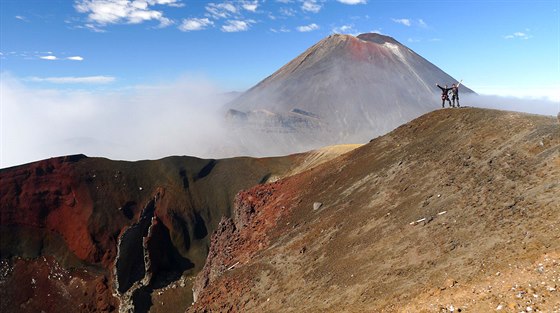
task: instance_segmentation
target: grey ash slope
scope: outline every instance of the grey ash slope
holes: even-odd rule
[[[371,33],[357,36],[343,35],[332,35],[322,40],[274,73],[228,104],[228,116],[232,129],[244,146],[251,146],[247,151],[258,150],[263,134],[269,140],[277,143],[272,147],[261,147],[262,153],[289,153],[338,143],[363,142],[394,129],[398,126],[439,107],[439,90],[434,83],[450,84],[458,81],[437,67],[391,37]],[[462,86],[461,93],[473,93],[470,89]]]

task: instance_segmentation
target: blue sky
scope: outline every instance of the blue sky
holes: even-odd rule
[[[379,32],[393,37],[458,79],[463,79],[467,85],[482,93],[510,95],[557,95],[560,84],[560,26],[559,0],[498,1],[439,1],[313,0],[219,1],[153,0],[0,0],[1,70],[33,88],[49,88],[110,89],[172,81],[183,75],[197,75],[213,81],[225,90],[245,90],[269,75],[319,40],[333,33],[357,34],[367,32]]]

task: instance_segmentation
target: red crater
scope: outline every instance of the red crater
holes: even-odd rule
[[[74,164],[85,156],[72,156],[48,159],[26,166],[15,167],[4,170],[2,177],[3,182],[0,186],[1,204],[0,226],[13,226],[37,228],[59,235],[65,242],[69,250],[81,260],[93,263],[100,262],[100,256],[88,230],[88,221],[92,213],[93,203],[86,186],[77,177]]]

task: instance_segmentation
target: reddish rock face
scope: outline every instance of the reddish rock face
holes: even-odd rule
[[[28,280],[30,273],[25,272],[19,264],[33,264],[41,269],[33,279],[45,279],[41,275],[52,263],[33,263],[36,258],[45,256],[51,258],[64,269],[88,269],[92,275],[81,283],[86,289],[97,284],[97,278],[106,281],[107,306],[94,304],[96,310],[113,310],[124,304],[144,303],[143,310],[159,303],[150,300],[154,289],[163,289],[181,279],[190,277],[203,267],[209,241],[208,234],[214,231],[221,216],[229,216],[235,194],[240,190],[259,183],[272,175],[281,173],[291,167],[293,158],[206,160],[183,157],[172,157],[156,161],[120,162],[82,156],[70,156],[45,160],[25,165],[0,170],[0,250],[7,269],[13,274],[0,282],[0,289],[6,289],[2,302],[9,306],[18,306],[22,300],[18,296],[19,280]],[[57,312],[66,290],[75,286],[68,284],[59,285],[60,293],[50,294],[52,305],[45,308],[47,312]],[[100,292],[88,293],[82,297],[91,297],[94,303]],[[187,302],[190,295],[190,287],[181,284],[186,291]],[[29,300],[38,294],[30,289]],[[120,300],[112,298],[111,294],[119,294]],[[140,296],[129,290],[139,290]],[[163,295],[165,291],[158,291],[157,295]],[[122,270],[117,271],[117,262]]]
[[[80,260],[90,263],[100,263],[105,256],[106,265],[114,256],[114,251],[101,251],[95,243],[88,228],[93,208],[93,201],[85,181],[81,181],[75,167],[77,162],[86,156],[70,156],[45,160],[23,166],[2,170],[2,183],[0,187],[1,201],[0,221],[2,227],[20,227],[41,229],[46,232],[61,237],[70,253],[74,255]],[[32,255],[40,255],[40,251],[26,251]],[[25,251],[27,247],[20,247]]]
[[[368,37],[364,36],[363,37],[357,36],[359,37],[349,37],[344,48],[345,52],[348,53],[349,57],[356,61],[373,63],[377,64],[382,68],[387,68],[391,65],[389,63],[393,55],[390,50],[386,49],[383,45],[384,42],[377,43],[371,40],[367,40]],[[397,41],[387,39],[387,42],[393,42],[398,45]]]
[[[273,231],[281,220],[290,214],[293,204],[300,201],[301,191],[298,187],[303,180],[299,177],[268,184],[260,185],[248,190],[238,193],[235,199],[232,218],[223,218],[220,222],[217,230],[213,233],[210,250],[203,270],[197,275],[193,288],[193,292],[195,304],[190,310],[199,311],[227,311],[240,312],[244,311],[242,303],[227,303],[230,297],[242,297],[252,294],[251,287],[251,277],[237,277],[231,280],[228,273],[251,262],[251,260],[258,252],[268,248],[275,240]]]

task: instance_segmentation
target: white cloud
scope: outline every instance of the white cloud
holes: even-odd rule
[[[52,52],[48,52],[46,53],[50,55],[43,56],[39,56],[40,59],[47,60],[52,60],[50,61],[57,60],[62,60],[62,59],[54,55],[53,54]],[[79,56],[72,56],[64,58],[65,60],[76,61],[83,61],[84,59],[83,57]],[[25,54],[21,55],[24,57],[27,55]]]
[[[221,29],[224,32],[236,32],[247,31],[249,28],[251,23],[255,22],[251,20],[244,20],[246,21],[240,20],[228,20],[225,25],[222,26]]]
[[[105,30],[95,25],[90,23],[87,23],[83,25],[85,26],[78,26],[78,28],[86,28],[94,32],[102,33],[106,31]]]
[[[513,95],[503,94],[500,91],[499,95],[484,94],[476,95],[468,95],[468,94],[461,96],[461,103],[469,106],[503,110],[530,113],[543,115],[556,116],[560,111],[560,93],[557,92],[556,95],[544,96],[539,98],[521,95]]]
[[[223,2],[225,3],[209,3],[205,8],[208,13],[214,18],[218,19],[219,18],[226,18],[230,17],[238,12],[237,8],[232,4],[228,2]]]
[[[392,19],[393,22],[407,26],[411,26],[411,21],[409,19],[403,18],[401,19]]]
[[[146,21],[154,19],[154,20],[158,20],[162,18],[162,13],[157,11],[139,10],[135,10],[130,13],[128,17],[129,23],[134,24],[138,24],[143,22]]]
[[[159,19],[160,23],[157,27],[160,28],[164,28],[171,25],[175,24],[176,23],[172,20],[164,17],[162,17]]]
[[[211,26],[215,24],[207,18],[191,18],[189,19],[184,19],[182,23],[179,27],[180,30],[185,32],[190,31],[196,31],[205,29],[209,26]]]
[[[25,17],[24,16],[16,15],[15,18],[22,21],[27,22],[29,22],[29,20]]]
[[[63,155],[83,153],[89,156],[99,156],[123,160],[156,159],[172,155],[193,155],[201,157],[221,157],[210,149],[218,150],[232,142],[224,128],[222,106],[231,99],[214,84],[203,77],[186,77],[160,85],[130,87],[124,90],[98,91],[87,91],[32,88],[19,79],[2,73],[0,77],[0,97],[3,112],[0,116],[0,168]],[[102,120],[104,127],[98,126]]]
[[[142,10],[143,10],[147,9],[148,5],[148,3],[144,1],[134,1],[131,3],[132,7]]]
[[[317,0],[304,0],[301,7],[302,10],[308,12],[317,13],[321,10],[322,6],[321,4],[317,3]]]
[[[71,76],[67,77],[31,77],[26,80],[33,82],[40,82],[40,83],[44,82],[56,84],[105,84],[114,82],[116,80],[115,77],[109,76],[96,76],[74,77]]]
[[[341,3],[350,5],[363,4],[367,4],[367,0],[336,0]]]
[[[296,10],[295,10],[292,8],[280,8],[279,11],[281,15],[288,17],[292,17],[296,15]]]
[[[492,96],[496,96],[514,98],[529,100],[541,100],[555,102],[558,106],[557,110],[560,112],[560,89],[558,84],[551,83],[550,85],[545,85],[537,87],[533,86],[523,86],[517,87],[497,85],[468,86],[481,95]],[[490,101],[485,105],[491,105]],[[555,112],[549,112],[546,114],[552,114]],[[524,110],[529,112],[528,109]]]
[[[104,24],[117,23],[124,19],[126,20],[130,10],[135,10],[128,1],[94,1],[82,0],[81,2],[77,2],[75,5],[76,10],[81,13],[89,13],[88,18],[91,21],[104,25]],[[137,11],[140,8],[136,8]]]
[[[357,32],[354,28],[354,26],[352,25],[341,25],[343,26],[335,27],[332,30],[333,33],[342,34],[356,34]]]
[[[301,26],[297,27],[297,30],[300,32],[308,32],[313,31],[319,29],[319,26],[317,24],[313,23],[305,26]]]
[[[278,29],[272,28],[269,30],[275,33],[286,33],[290,32],[290,29],[289,29],[284,26],[282,26],[282,27]]]
[[[508,35],[504,36],[505,39],[521,39],[526,40],[532,37],[533,36],[531,36],[525,32],[515,32],[515,33]]]
[[[85,27],[95,31],[99,31],[98,25],[104,26],[110,24],[126,23],[133,24],[138,24],[146,21],[155,20],[160,22],[159,27],[165,27],[174,23],[171,20],[165,17],[161,11],[151,9],[150,6],[159,5],[174,6],[172,7],[183,6],[175,0],[76,0],[74,7],[80,13],[88,14],[88,20],[93,23],[86,24]]]
[[[161,5],[166,5],[174,7],[182,7],[185,5],[181,3],[180,4],[179,0],[147,0],[147,1],[150,5],[154,5],[158,4]]]
[[[422,19],[419,19],[418,22],[419,26],[423,28],[427,28],[428,26],[426,22]]]
[[[256,11],[258,7],[258,1],[256,0],[254,1],[243,1],[242,3],[242,7],[246,10],[252,12],[256,12]]]

